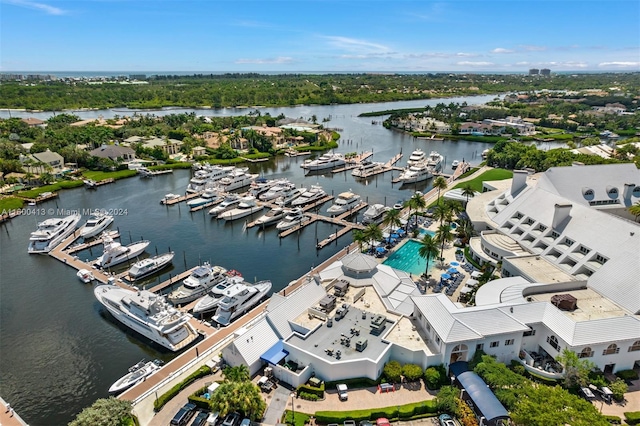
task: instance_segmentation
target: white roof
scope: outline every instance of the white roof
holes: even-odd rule
[[[239,353],[240,353],[248,366],[259,360],[261,355],[268,349],[274,345],[279,339],[275,332],[265,318],[264,318],[248,329],[244,328],[239,329],[233,342]]]
[[[303,285],[289,296],[285,298],[281,296],[271,301],[267,307],[267,319],[279,337],[284,339],[292,333],[290,322],[316,303],[326,295],[324,287],[312,280],[310,282]],[[268,349],[271,346],[266,346],[264,350]]]

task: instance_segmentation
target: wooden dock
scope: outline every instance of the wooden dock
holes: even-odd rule
[[[51,192],[47,193],[43,193],[34,198],[19,197],[21,198],[29,204],[32,205],[40,203],[48,200],[53,199],[58,197],[58,193],[56,192]]]
[[[400,169],[398,170],[403,170],[402,168],[398,168],[393,166],[402,158],[402,153],[399,153],[383,165],[381,169],[375,170],[372,171],[363,176],[358,176],[359,179],[364,179],[380,174],[386,173],[390,171]]]
[[[279,234],[279,238],[283,238],[313,223],[318,220],[337,225],[350,228],[355,228],[362,229],[362,225],[346,221],[345,218],[356,213],[367,206],[367,203],[362,202],[352,209],[335,217],[330,217],[312,213],[305,213],[311,219],[294,227],[284,231]]]
[[[10,211],[0,214],[0,224],[5,222],[19,215],[20,214],[20,210],[10,210]]]
[[[78,252],[97,245],[103,244],[103,236],[91,240],[87,242],[84,242],[80,244],[70,246],[66,251],[69,254],[77,253]],[[115,230],[110,231],[106,231],[106,235],[112,239],[116,239],[120,237],[119,231]]]
[[[368,151],[347,159],[344,167],[333,169],[330,171],[333,173],[339,173],[356,168],[364,161],[373,155],[373,151]]]
[[[182,202],[190,200],[196,198],[202,194],[202,192],[195,192],[197,193],[193,193],[185,194],[185,195],[178,198],[170,199],[163,199],[162,201],[164,205],[173,205]]]
[[[257,163],[262,162],[269,161],[270,157],[265,157],[261,158],[251,159],[244,157],[239,157],[242,159],[247,162],[252,163]]]
[[[174,277],[172,277],[165,281],[159,284],[147,289],[147,290],[155,293],[159,292],[189,276],[195,269],[199,267],[199,265],[181,273]]]
[[[326,195],[326,196],[320,199],[313,203],[308,204],[302,207],[302,210],[305,212],[312,210],[333,199],[334,197],[330,195]],[[272,203],[268,203],[262,202],[263,206],[269,208],[273,208],[277,206]],[[246,228],[250,228],[253,227],[258,226],[254,220],[246,225]]]
[[[219,199],[215,201],[211,202],[198,206],[191,208],[190,207],[190,212],[196,212],[205,208],[214,206],[221,203],[224,199],[224,197],[219,197]]]

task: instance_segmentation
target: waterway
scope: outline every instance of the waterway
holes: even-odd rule
[[[31,215],[18,216],[0,228],[0,393],[30,425],[65,425],[80,411],[98,398],[107,396],[107,388],[139,360],[158,358],[170,360],[174,355],[151,345],[115,322],[101,307],[94,297],[92,287],[79,282],[72,269],[48,256],[28,255],[26,250],[30,233],[45,216]],[[61,192],[59,198],[38,206],[38,211],[53,209],[62,214],[65,209],[118,209],[114,226],[120,230],[123,243],[143,238],[151,241],[149,253],[173,250],[176,254],[173,267],[146,284],[160,282],[204,261],[240,271],[248,281],[272,279],[275,292],[328,258],[351,241],[351,235],[345,235],[333,244],[317,252],[315,244],[336,230],[331,224],[316,223],[284,239],[279,239],[275,230],[244,229],[243,222],[227,223],[210,219],[205,210],[191,214],[184,204],[168,207],[158,204],[165,193],[183,193],[190,177],[190,170],[177,170],[173,174],[147,179],[131,178],[90,191],[81,188]],[[391,103],[260,109],[262,113],[309,119],[313,114],[320,120],[329,118],[328,126],[342,129],[338,152],[358,152],[374,150],[373,160],[385,162],[401,151],[406,155],[398,165],[404,165],[409,153],[418,147],[426,151],[436,150],[445,155],[446,172],[451,172],[450,163],[455,159],[478,163],[485,144],[463,141],[432,141],[416,139],[408,135],[371,124],[372,119],[356,117],[360,112],[454,102],[485,103],[495,96]],[[300,185],[321,184],[327,192],[336,194],[351,189],[368,202],[391,204],[409,198],[414,190],[428,191],[431,180],[407,188],[391,184],[398,171],[363,180],[356,180],[348,173],[305,176],[300,166],[305,157],[279,158],[250,165],[251,171],[269,177],[287,177]],[[132,112],[106,110],[78,112],[82,118],[122,116]],[[249,113],[247,109],[222,109],[218,110],[195,110],[198,115],[235,115]],[[80,253],[81,258],[97,258],[102,251],[98,248]],[[18,115],[47,118],[51,113],[11,113]],[[156,115],[194,110],[172,109],[152,112]],[[0,116],[8,117],[5,109]]]

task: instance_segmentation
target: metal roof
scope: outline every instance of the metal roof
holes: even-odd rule
[[[507,411],[487,385],[477,374],[471,371],[466,371],[456,376],[457,379],[468,394],[474,404],[485,419],[489,422],[499,419],[505,419],[510,417]]]

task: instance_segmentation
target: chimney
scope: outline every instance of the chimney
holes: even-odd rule
[[[623,194],[623,200],[626,201],[630,201],[632,193],[633,192],[636,185],[632,183],[626,183],[625,185],[624,183]]]
[[[554,213],[552,221],[552,229],[557,230],[570,216],[570,212],[573,204],[555,204],[554,209]]]
[[[524,170],[514,170],[510,194],[514,196],[523,189],[526,185],[526,179],[528,175],[528,172]]]

